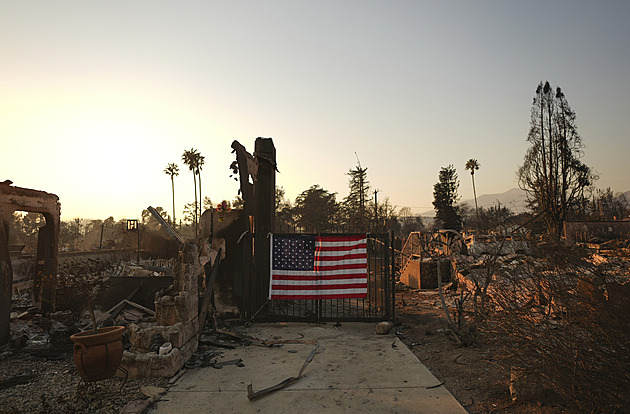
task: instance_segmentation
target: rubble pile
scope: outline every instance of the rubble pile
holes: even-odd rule
[[[509,391],[514,402],[534,401],[600,412],[630,412],[630,350],[627,345],[630,341],[630,252],[627,241],[614,240],[598,243],[559,243],[542,239],[525,249],[494,249],[470,249],[436,253],[440,260],[453,265],[454,275],[453,283],[442,283],[442,289],[419,289],[422,285],[409,283],[409,263],[421,261],[409,254],[408,264],[402,266],[400,281],[408,284],[396,286],[403,306],[445,310],[449,329],[442,330],[451,338],[459,339],[458,344],[478,343],[477,331],[483,335],[483,342],[498,349],[497,362],[511,375]],[[420,269],[417,280],[430,276],[430,269]],[[423,261],[436,260],[431,256],[422,256]],[[414,294],[405,294],[406,289]]]
[[[29,288],[14,288],[11,303],[10,325],[11,337],[9,342],[0,348],[0,412],[81,412],[118,413],[129,401],[155,398],[156,389],[165,391],[168,384],[168,377],[179,370],[197,347],[197,268],[180,263],[178,274],[184,274],[184,267],[189,271],[188,280],[179,280],[158,298],[157,312],[136,302],[139,288],[124,292],[125,297],[109,308],[103,308],[103,291],[107,292],[112,279],[121,278],[136,279],[142,287],[141,279],[157,278],[171,281],[172,270],[161,266],[138,266],[104,263],[97,260],[88,259],[64,263],[60,267],[59,278],[60,284],[57,290],[57,308],[62,310],[44,315],[40,308],[33,305],[33,290]],[[85,279],[88,273],[91,278],[97,276],[101,289],[97,295],[101,308],[93,311],[98,326],[120,325],[129,327],[124,337],[125,360],[131,375],[125,382],[123,370],[118,372],[119,377],[91,383],[82,382],[72,360],[73,345],[69,335],[92,329],[92,322],[82,293],[70,286],[63,286],[63,282],[79,274]],[[115,299],[123,290],[119,289],[110,292],[111,299]],[[161,349],[166,342],[170,344],[167,353]]]
[[[12,301],[11,324],[12,337],[8,344],[0,346],[0,412],[15,413],[38,412],[55,413],[78,412],[105,413],[118,413],[130,401],[147,398],[147,387],[156,387],[164,391],[168,385],[168,380],[163,378],[130,379],[124,382],[124,378],[114,378],[91,384],[89,388],[81,380],[72,359],[73,345],[69,338],[71,334],[84,330],[92,325],[86,312],[80,317],[68,310],[56,311],[45,318],[38,308],[33,306],[29,290],[13,295]],[[107,321],[107,312],[97,312],[98,321]],[[117,323],[127,323],[121,314]]]

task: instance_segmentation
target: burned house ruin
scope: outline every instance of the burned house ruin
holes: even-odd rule
[[[12,215],[16,211],[21,211],[41,213],[45,217],[46,224],[39,229],[36,260],[34,269],[33,294],[33,303],[40,308],[43,314],[54,312],[56,279],[58,256],[58,239],[60,223],[60,206],[59,199],[56,195],[42,191],[12,186],[12,181],[6,180],[0,184],[0,345],[8,342],[10,338],[10,320],[13,273],[9,252],[9,225]]]
[[[122,365],[132,377],[162,376],[166,377],[174,375],[197,349],[199,336],[209,316],[248,317],[264,303],[265,276],[268,280],[269,258],[269,245],[266,237],[273,227],[275,187],[275,148],[271,138],[257,138],[253,156],[236,140],[232,145],[237,158],[233,167],[239,172],[241,192],[244,200],[244,208],[232,210],[220,205],[215,209],[205,210],[200,221],[200,233],[195,243],[184,243],[168,224],[161,221],[162,226],[180,246],[180,251],[173,270],[173,284],[158,295],[155,301],[155,322],[132,324],[128,328],[132,349],[124,353]],[[157,334],[172,345],[172,350],[162,355],[150,351]],[[152,212],[159,221],[160,216]]]

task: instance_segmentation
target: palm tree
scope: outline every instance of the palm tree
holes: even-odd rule
[[[198,175],[199,179],[199,217],[201,217],[203,206],[202,208],[203,200],[201,188],[202,187],[201,182],[201,174],[200,174],[202,167],[205,163],[205,157],[199,153],[197,153],[196,156],[196,174]]]
[[[177,164],[175,163],[169,163],[166,168],[165,167],[164,173],[170,176],[172,183],[172,188],[173,210],[173,218],[172,223],[174,227],[176,222],[175,215],[175,208],[174,187],[174,176],[178,176],[179,174],[179,168]]]
[[[199,154],[196,149],[192,148],[189,150],[185,150],[182,156],[182,162],[189,167],[189,170],[193,172],[194,187],[195,197],[195,211],[194,215],[195,231],[195,240],[197,237],[198,231],[197,208],[197,185],[196,181],[197,171],[197,162]]]
[[[466,163],[465,168],[466,170],[470,170],[472,179],[473,190],[475,203],[475,207],[477,223],[478,229],[480,224],[479,221],[478,209],[475,184],[474,177],[474,175],[475,171],[479,169],[480,165],[478,161],[475,159],[470,158]]]

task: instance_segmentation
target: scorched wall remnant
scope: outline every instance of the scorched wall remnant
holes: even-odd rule
[[[55,291],[58,257],[58,240],[60,221],[60,206],[59,199],[56,195],[41,191],[12,186],[10,179],[0,183],[0,345],[8,343],[10,336],[10,319],[13,273],[8,249],[9,239],[9,224],[15,211],[22,211],[39,213],[44,216],[46,224],[39,229],[36,260],[34,268],[33,299],[34,303],[41,308],[43,314],[47,314],[54,311],[55,303]]]

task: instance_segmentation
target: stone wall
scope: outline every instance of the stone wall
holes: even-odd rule
[[[197,247],[195,243],[187,243],[180,252],[173,270],[173,285],[169,286],[155,301],[155,323],[131,324],[126,328],[133,348],[124,352],[121,366],[127,370],[130,378],[153,377],[170,377],[177,373],[197,349],[199,329],[198,310],[198,280],[203,271],[199,263]],[[151,348],[159,334],[165,342],[171,342],[173,349],[165,355],[160,355]]]

